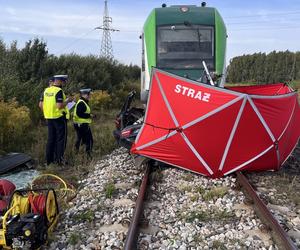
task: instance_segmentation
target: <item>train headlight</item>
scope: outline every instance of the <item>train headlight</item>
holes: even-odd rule
[[[180,7],[181,12],[188,12],[189,10],[190,9],[186,6],[182,6],[184,7]]]

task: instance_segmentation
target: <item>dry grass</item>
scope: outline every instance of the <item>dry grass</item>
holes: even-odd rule
[[[203,222],[216,221],[223,221],[225,222],[235,220],[236,218],[235,214],[231,211],[221,210],[215,209],[205,210],[198,209],[194,210],[186,212],[186,211],[181,214],[181,217],[190,223],[196,220],[196,219]]]
[[[203,199],[206,201],[212,200],[216,200],[216,199],[224,197],[228,192],[228,187],[224,186],[219,186],[221,187],[216,187],[211,189],[211,190],[208,191],[203,194]]]
[[[91,160],[86,157],[84,145],[81,148],[79,153],[75,155],[74,144],[75,146],[76,134],[72,122],[69,122],[68,127],[68,138],[67,147],[65,153],[65,158],[68,163],[68,165],[61,167],[54,164],[46,167],[44,167],[45,161],[45,152],[47,137],[47,127],[42,125],[37,128],[34,133],[35,133],[33,144],[28,152],[35,160],[38,168],[42,173],[50,173],[61,176],[69,183],[76,187],[78,186],[78,181],[88,174],[94,167],[97,161],[110,152],[117,146],[112,134],[114,127],[114,120],[116,112],[117,111],[107,112],[108,113],[97,114],[97,119],[95,119],[92,125],[92,131],[94,140],[93,155],[93,159]]]
[[[115,141],[113,137],[112,133],[115,127],[114,122],[115,115],[118,111],[112,111],[110,112],[97,114],[97,119],[94,120],[91,126],[92,131],[94,140],[93,153],[93,157],[97,159],[106,154],[112,151],[115,147]],[[47,129],[46,125],[41,125],[35,129],[34,135],[34,139],[33,143],[31,147],[28,151],[31,155],[36,161],[38,165],[42,165],[45,161],[45,151],[47,139]],[[65,153],[65,157],[67,160],[69,165],[73,166],[79,164],[86,164],[86,161],[84,152],[84,148],[82,145],[80,150],[79,155],[75,155],[74,148],[76,138],[76,134],[71,121],[68,121],[68,136],[67,147]]]

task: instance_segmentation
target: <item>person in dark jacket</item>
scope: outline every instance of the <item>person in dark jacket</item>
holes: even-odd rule
[[[77,136],[75,147],[76,151],[78,152],[81,144],[85,144],[87,156],[92,157],[91,152],[92,152],[93,142],[93,138],[90,126],[91,122],[92,122],[91,111],[89,104],[90,95],[91,93],[91,89],[89,88],[87,89],[81,89],[80,92],[80,98],[76,104],[74,109],[74,113],[73,118],[74,126]]]

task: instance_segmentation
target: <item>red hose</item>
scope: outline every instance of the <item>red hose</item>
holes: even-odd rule
[[[31,205],[32,212],[36,214],[41,214],[39,215],[44,216],[45,214],[46,199],[46,195],[42,194],[41,194],[34,196],[31,193],[28,198]]]

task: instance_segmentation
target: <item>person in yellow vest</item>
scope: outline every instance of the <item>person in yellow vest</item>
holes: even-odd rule
[[[85,89],[81,89],[80,92],[80,98],[76,104],[74,109],[74,113],[73,117],[74,127],[77,135],[77,139],[75,144],[75,148],[78,153],[81,144],[85,144],[86,150],[88,157],[92,157],[91,152],[92,152],[93,142],[93,138],[90,126],[91,122],[92,122],[91,111],[89,104],[91,90],[92,89],[89,88]]]
[[[40,100],[39,106],[43,112],[44,116],[47,121],[48,131],[48,137],[46,149],[46,157],[47,165],[53,163],[64,164],[64,153],[66,145],[67,139],[67,119],[69,119],[69,111],[67,107],[67,104],[72,101],[72,97],[66,98],[66,97],[61,87],[67,82],[68,75],[55,75],[51,84],[49,82],[49,87],[45,89],[42,96]]]

